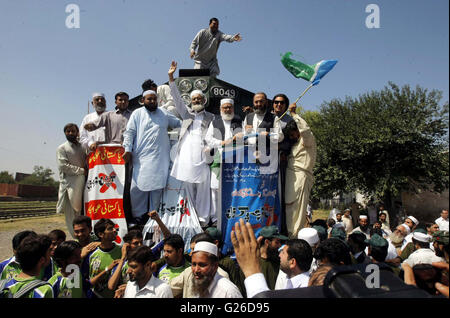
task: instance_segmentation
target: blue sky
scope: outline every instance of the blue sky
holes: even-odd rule
[[[443,91],[443,101],[448,101],[449,73],[449,2],[445,0],[416,1],[398,0],[383,1],[335,0],[308,1],[224,0],[146,0],[71,1],[51,0],[0,0],[0,40],[0,105],[2,112],[0,119],[0,171],[30,173],[36,164],[51,168],[57,180],[56,149],[65,139],[62,129],[67,122],[80,123],[87,111],[87,105],[92,93],[98,91],[105,92],[109,111],[114,108],[114,93],[124,90],[134,97],[140,93],[140,85],[144,79],[153,78],[158,84],[167,81],[167,71],[171,60],[176,60],[180,68],[191,68],[193,63],[189,56],[189,45],[196,33],[208,25],[209,18],[216,17],[220,20],[220,29],[227,34],[241,33],[243,42],[223,43],[217,53],[221,70],[219,78],[252,91],[265,91],[270,97],[283,91],[293,101],[309,84],[301,79],[296,79],[280,64],[280,54],[291,50],[299,59],[311,64],[323,59],[338,59],[338,64],[321,82],[304,96],[300,103],[306,110],[317,110],[321,104],[334,98],[356,97],[365,92],[382,89],[390,81],[400,85],[420,86]],[[65,24],[68,14],[64,10],[69,3],[77,4],[80,9],[80,29],[68,29]],[[380,29],[366,28],[366,6],[372,3],[377,4],[380,10]]]

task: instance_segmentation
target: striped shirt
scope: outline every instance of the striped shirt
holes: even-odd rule
[[[22,271],[19,263],[16,261],[15,256],[12,257],[0,263],[0,279],[2,280],[4,279],[9,280],[13,278]]]
[[[15,277],[6,283],[5,288],[9,289],[9,294],[7,297],[11,298],[30,283],[38,279],[37,277],[21,278]],[[34,289],[27,293],[23,298],[53,298],[53,290],[50,284],[48,283],[44,285]],[[8,294],[8,290],[3,292]]]
[[[72,279],[68,277],[64,277],[61,272],[58,272],[48,280],[52,287],[54,296],[56,298],[84,298],[83,291],[82,277],[79,273],[78,278],[78,282],[72,282]],[[73,286],[70,285],[73,284]]]

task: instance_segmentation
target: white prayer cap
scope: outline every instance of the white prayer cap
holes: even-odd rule
[[[411,228],[407,225],[403,223],[403,224],[400,225],[403,226],[406,230],[408,235],[411,231],[410,229]]]
[[[312,228],[302,228],[298,233],[298,239],[302,239],[306,241],[312,247],[318,243],[320,239],[318,233],[316,229]]]
[[[153,90],[146,90],[148,91],[144,91],[142,95],[144,97],[148,95],[154,94],[152,95],[157,95],[155,91]]]
[[[200,90],[193,90],[190,94],[191,99],[196,95],[200,95],[204,98],[205,97],[204,93]]]
[[[216,245],[212,243],[204,241],[202,241],[197,243],[196,242],[193,253],[201,251],[209,253],[214,255],[217,256],[218,249]]]
[[[229,98],[223,98],[222,100],[221,98],[220,105],[221,107],[224,104],[228,104],[226,103],[233,105],[234,105],[234,100]]]
[[[359,219],[368,219],[367,215],[361,215],[360,214]]]
[[[417,225],[419,224],[419,222],[416,218],[412,216],[408,216],[407,218],[408,218],[412,221],[413,221],[414,224]]]
[[[431,241],[431,237],[430,235],[419,232],[417,232],[417,231],[413,233],[413,238],[418,241],[426,243],[429,243]]]
[[[94,94],[93,92],[92,99],[94,99],[96,97],[103,97],[104,99],[105,95],[103,93],[95,92]]]

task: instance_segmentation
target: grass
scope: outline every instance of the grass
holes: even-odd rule
[[[326,220],[328,217],[331,210],[332,209],[328,210],[316,209],[317,210],[313,210],[313,214],[312,219],[313,222],[318,219],[322,219]]]

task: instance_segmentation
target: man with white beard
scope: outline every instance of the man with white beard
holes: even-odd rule
[[[99,121],[101,115],[105,112],[106,108],[106,102],[105,97],[103,93],[94,93],[92,97],[92,104],[95,110],[95,112],[90,113],[84,117],[80,126],[80,136],[79,141],[82,146],[88,148],[92,151],[94,151],[96,147],[98,142],[105,142],[105,127],[101,127],[95,131],[89,132],[84,128],[86,124]]]
[[[399,255],[401,254],[402,247],[405,242],[405,238],[409,233],[409,228],[406,224],[401,224],[391,233],[387,239],[387,240],[389,244],[388,250],[388,254],[386,258],[386,261],[394,262],[395,263],[400,264],[401,259],[400,261]]]
[[[190,95],[192,103],[191,107],[186,106],[175,83],[173,75],[177,67],[177,63],[172,61],[171,66],[168,72],[169,78],[169,84],[176,108],[183,121],[182,122],[176,156],[171,173],[172,177],[184,182],[185,188],[202,227],[206,227],[211,217],[210,176],[210,168],[206,159],[205,148],[206,144],[205,137],[208,127],[215,117],[212,113],[205,111],[206,98],[202,91],[198,90],[192,91]]]
[[[221,148],[231,145],[243,136],[242,129],[242,120],[234,114],[234,100],[226,98],[221,100],[220,105],[220,110],[221,116],[212,121],[209,127],[205,137],[208,147],[211,148],[210,154],[211,156],[211,160],[216,156],[221,154]],[[220,160],[215,159],[213,164],[211,174],[211,220],[213,223],[217,221],[218,217],[217,213],[219,181],[220,176],[214,173],[216,170],[220,171],[220,169],[215,169],[217,164],[217,160],[220,164]],[[218,149],[220,152],[217,153]]]
[[[227,278],[221,276],[218,272],[219,267],[218,250],[217,246],[213,243],[205,241],[196,242],[192,256],[191,267],[185,269],[181,274],[170,281],[170,287],[175,298],[182,296],[184,298],[242,298],[242,295],[236,285]]]

